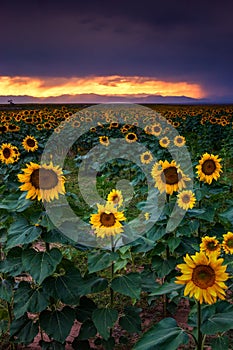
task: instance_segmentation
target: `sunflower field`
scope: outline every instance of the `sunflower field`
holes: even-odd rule
[[[184,105],[62,105],[18,105],[0,107],[0,234],[1,253],[0,268],[0,349],[84,350],[93,349],[173,350],[177,349],[218,350],[233,349],[233,106],[209,105],[190,106]]]

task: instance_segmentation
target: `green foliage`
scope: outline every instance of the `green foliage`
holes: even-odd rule
[[[95,309],[92,314],[92,319],[95,326],[99,334],[107,341],[110,335],[110,330],[113,326],[117,320],[118,316],[118,314],[117,310],[108,308],[102,308],[100,309]]]

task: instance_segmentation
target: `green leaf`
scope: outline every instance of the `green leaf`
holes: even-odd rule
[[[0,279],[0,299],[2,299],[10,303],[13,295],[13,288],[12,283],[11,281],[6,279],[2,279],[1,281]]]
[[[130,333],[139,333],[141,330],[141,319],[139,315],[139,314],[141,311],[142,310],[137,308],[131,307],[126,307],[124,311],[124,316],[123,316],[119,319],[119,323],[121,327]]]
[[[14,341],[18,342],[19,343],[28,344],[32,343],[33,339],[37,335],[39,331],[38,322],[35,322],[31,319],[30,319],[25,315],[17,319],[13,320],[10,327],[10,333],[11,337],[14,337]]]
[[[89,319],[85,321],[81,326],[78,337],[78,340],[87,340],[95,336],[97,332],[97,330],[92,320]]]
[[[97,309],[97,305],[90,299],[85,296],[84,296],[82,297],[81,297],[79,302],[79,306],[76,307],[76,317],[78,321],[82,323],[87,320],[90,319],[91,319],[93,311],[96,309]]]
[[[51,337],[55,340],[59,342],[63,343],[69,334],[74,322],[75,318],[75,312],[71,307],[67,306],[65,306],[62,310],[58,311],[60,310],[50,311],[46,310],[41,313],[39,318],[40,320],[40,325],[43,330]]]
[[[15,247],[8,252],[6,259],[5,259],[2,261],[0,261],[0,269],[2,273],[7,273],[11,276],[16,276],[23,272],[22,257],[22,249],[19,247]]]
[[[168,246],[171,253],[173,253],[175,250],[179,245],[181,241],[181,239],[176,237],[170,237],[167,241]]]
[[[150,296],[157,296],[165,294],[168,294],[174,291],[176,291],[183,288],[183,286],[178,284],[172,283],[174,282],[170,283],[165,282],[164,284],[157,287],[152,290],[152,293],[150,293]]]
[[[233,225],[233,207],[231,206],[230,208],[219,214],[218,213],[219,218],[223,220],[223,222],[227,223],[231,223],[229,224]]]
[[[180,344],[184,344],[188,342],[189,339],[187,334],[184,331],[184,330],[177,326],[177,322],[172,318],[165,318],[154,326],[142,336],[142,338],[137,342],[133,348],[133,350],[153,350],[157,349],[162,350],[174,350],[178,348]]]
[[[18,193],[16,194],[11,194],[7,197],[3,199],[3,200],[0,204],[0,209],[5,209],[11,212],[22,212],[26,209],[32,205],[32,201],[26,199],[26,194],[24,193],[20,193],[20,197]]]
[[[129,274],[118,277],[114,279],[113,280],[111,284],[112,289],[116,292],[118,292],[124,295],[126,295],[132,298],[139,299],[140,299],[141,287],[141,277],[139,273],[129,273]]]
[[[108,280],[104,278],[100,277],[95,274],[89,274],[83,278],[82,282],[80,282],[80,290],[82,295],[93,293],[98,293],[104,290],[108,287]]]
[[[24,281],[20,283],[18,288],[15,293],[14,302],[14,314],[16,318],[18,318],[22,316],[26,312],[37,313],[42,311],[46,308],[49,303],[49,296],[44,292],[42,288],[37,288],[33,289],[28,282]]]
[[[55,248],[54,248],[49,251],[47,251],[39,252],[34,249],[28,249],[22,252],[22,260],[25,271],[28,271],[36,282],[40,284],[41,284],[46,277],[52,274],[55,270],[57,265],[61,262],[62,258],[62,255],[59,249]]]
[[[201,327],[201,331],[205,334],[215,334],[219,332],[224,332],[230,330],[228,329],[233,329],[232,319],[233,317],[233,306],[227,310],[232,310],[230,311],[223,312],[219,313],[216,313],[208,318],[205,322],[202,323]]]
[[[92,315],[92,319],[97,330],[102,337],[106,340],[109,338],[110,334],[110,330],[113,326],[117,320],[118,316],[118,314],[117,310],[113,309],[105,308],[101,308],[103,309],[98,309],[94,310]]]
[[[101,252],[98,251],[93,253],[88,254],[88,269],[90,273],[96,272],[101,270],[105,269],[111,265],[113,261],[117,260],[118,256],[118,254],[114,252],[105,251],[101,251]]]
[[[204,220],[209,222],[213,222],[214,220],[214,219],[216,208],[212,207],[208,206],[210,207],[199,209],[194,209],[188,210],[187,215],[188,217],[192,217]]]
[[[66,271],[62,266],[59,269],[59,273],[54,276],[47,277],[42,284],[46,291],[50,295],[56,299],[60,300],[64,303],[71,304],[78,304],[79,298],[82,294],[81,284],[83,280],[81,275],[79,271],[71,265],[68,265]]]
[[[40,235],[42,231],[40,227],[34,226],[30,226],[25,218],[20,218],[11,225],[8,232],[7,244],[6,245],[7,249],[14,247],[18,245],[24,245],[32,242],[36,240]]]
[[[164,259],[159,256],[153,256],[152,261],[152,267],[156,272],[158,276],[159,277],[161,278],[169,274],[175,267],[177,263],[177,260],[173,257],[169,257],[168,259]]]
[[[224,350],[229,349],[229,340],[227,336],[217,336],[217,338],[213,339],[211,342],[211,346],[212,350]]]

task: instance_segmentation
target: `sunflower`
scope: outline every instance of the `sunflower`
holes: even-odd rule
[[[114,189],[108,194],[107,201],[115,203],[114,204],[114,205],[119,207],[122,206],[123,200],[122,192],[118,190]]]
[[[179,147],[183,147],[186,141],[185,138],[186,137],[180,136],[179,135],[175,137],[173,141],[175,146]]]
[[[222,243],[222,246],[226,254],[233,254],[233,233],[231,232],[227,232],[227,234],[224,234],[223,237],[224,239]]]
[[[99,141],[102,145],[106,146],[110,146],[108,145],[110,144],[108,136],[101,136],[99,137]]]
[[[5,143],[1,145],[0,152],[0,159],[3,163],[7,164],[11,164],[15,162],[16,160],[16,154],[14,150],[14,146],[9,143],[7,144]]]
[[[196,254],[191,256],[187,254],[184,258],[185,264],[180,264],[176,266],[182,271],[182,275],[177,277],[176,284],[186,284],[184,292],[184,296],[188,296],[193,297],[201,303],[206,302],[204,303],[212,304],[216,302],[218,297],[223,300],[225,299],[225,291],[223,290],[227,288],[224,282],[228,279],[228,273],[225,272],[228,265],[222,265],[224,259],[218,259],[217,255],[206,256],[204,252],[196,252]]]
[[[159,142],[160,146],[164,148],[167,148],[169,146],[170,142],[169,138],[168,137],[164,137],[160,139]]]
[[[202,242],[200,245],[200,250],[206,254],[208,256],[212,255],[213,253],[217,255],[217,256],[220,255],[221,251],[221,245],[217,239],[216,240],[216,236],[213,237],[207,236],[203,237],[202,238]]]
[[[153,157],[150,151],[145,151],[147,152],[142,153],[140,156],[141,163],[145,164],[149,164],[153,159]]]
[[[210,184],[212,183],[213,179],[217,180],[220,176],[220,172],[222,172],[222,168],[220,164],[221,158],[212,154],[205,153],[199,161],[199,165],[196,166],[197,170],[197,173],[200,180]]]
[[[151,134],[157,136],[159,136],[161,134],[162,130],[161,124],[157,123],[155,125],[154,123],[151,127]]]
[[[92,225],[92,227],[98,237],[104,238],[106,236],[113,236],[122,232],[123,232],[123,226],[120,222],[126,220],[126,219],[123,212],[118,212],[116,207],[115,209],[114,204],[113,202],[107,202],[105,206],[103,205],[97,204],[98,209],[98,213],[96,214],[92,214],[90,218],[90,222]]]
[[[50,202],[51,200],[58,199],[58,194],[65,194],[65,186],[64,188],[65,177],[63,176],[62,169],[58,166],[54,166],[51,161],[49,165],[43,164],[41,165],[31,162],[27,164],[27,168],[23,169],[24,174],[18,174],[18,180],[24,184],[19,187],[21,191],[28,191],[26,198],[29,199],[36,199],[45,201]]]
[[[179,207],[185,210],[192,209],[195,204],[196,200],[194,193],[190,190],[185,190],[181,192],[177,195],[178,200],[177,203]]]
[[[168,194],[172,195],[174,193],[172,192],[177,192],[182,190],[187,187],[186,186],[186,182],[191,180],[188,176],[187,177],[173,159],[170,164],[167,160],[163,161],[161,160],[157,163],[155,163],[152,169],[151,174],[153,178],[155,181],[155,187],[157,187],[160,192],[161,193],[165,192]]]
[[[138,140],[136,139],[138,139],[136,134],[132,132],[127,134],[126,134],[125,138],[128,143],[132,143],[136,141]]]
[[[34,152],[38,147],[38,143],[36,139],[32,136],[26,136],[23,141],[22,144],[25,150],[29,152],[29,151]]]

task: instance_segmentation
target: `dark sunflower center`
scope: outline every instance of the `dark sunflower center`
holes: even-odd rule
[[[202,289],[206,289],[209,287],[213,286],[215,282],[215,271],[209,266],[203,265],[199,265],[194,268],[192,275],[192,280],[194,284]]]
[[[128,134],[127,137],[129,140],[134,140],[136,137],[136,135],[135,135],[131,133],[132,134]]]
[[[119,196],[118,195],[114,195],[112,198],[112,200],[114,203],[118,203],[119,201]]]
[[[10,149],[8,148],[4,148],[3,153],[5,159],[8,159],[10,157],[11,153]]]
[[[207,245],[208,250],[213,251],[215,251],[218,247],[218,246],[215,242],[211,241],[213,242],[208,242]]]
[[[27,138],[27,145],[30,147],[34,147],[35,145],[35,141],[33,139],[29,138],[28,140]]]
[[[33,186],[37,189],[47,190],[52,189],[58,184],[58,179],[57,175],[53,170],[41,168],[42,169],[38,169],[34,170],[30,177],[30,181]]]
[[[233,248],[233,239],[228,239],[227,244],[227,245],[229,248]]]
[[[114,225],[116,221],[114,214],[112,213],[106,214],[108,213],[102,212],[104,213],[101,213],[100,217],[100,221],[103,226],[108,227],[114,226]]]
[[[149,160],[150,159],[150,155],[146,154],[145,156],[144,154],[144,160]]]
[[[206,175],[212,175],[216,169],[216,165],[214,161],[211,159],[207,160],[202,164],[202,172]]]
[[[105,142],[107,142],[108,138],[107,140],[107,137],[102,137],[102,141]]]
[[[185,194],[182,198],[182,202],[185,203],[189,203],[190,201],[190,196],[187,194]]]
[[[159,126],[157,126],[153,128],[154,132],[157,133],[161,131],[159,130],[161,130]]]
[[[164,181],[165,183],[171,185],[177,184],[179,181],[179,177],[177,172],[177,168],[173,166],[172,166],[168,168],[167,167],[164,171],[163,169],[163,173],[164,177],[163,175]]]
[[[182,143],[183,141],[183,139],[181,138],[177,138],[176,141],[178,143]]]

